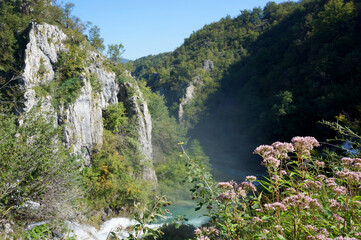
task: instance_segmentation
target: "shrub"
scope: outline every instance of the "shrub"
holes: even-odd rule
[[[13,217],[30,219],[35,218],[38,220],[44,219],[51,220],[56,218],[60,219],[69,218],[74,211],[75,200],[82,196],[82,192],[78,187],[78,173],[76,161],[76,157],[70,155],[62,146],[58,138],[61,134],[60,129],[54,128],[53,122],[51,118],[47,119],[39,114],[38,110],[35,106],[32,111],[19,117],[16,117],[10,114],[0,114],[0,215],[0,219]]]

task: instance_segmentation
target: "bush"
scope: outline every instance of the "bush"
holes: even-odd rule
[[[0,114],[0,214],[0,218],[9,218],[13,217],[30,219],[35,218],[38,220],[45,219],[49,220],[56,219],[66,219],[72,216],[74,212],[75,200],[82,196],[82,192],[78,187],[78,173],[75,156],[70,156],[68,151],[63,148],[58,138],[61,134],[60,129],[54,128],[52,119],[47,119],[43,116],[39,114],[39,110],[35,106],[32,111],[19,117],[9,114]]]

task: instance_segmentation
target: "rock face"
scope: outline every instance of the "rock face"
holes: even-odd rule
[[[203,70],[208,71],[212,71],[214,69],[214,65],[213,61],[206,59],[208,60],[204,60],[203,63]]]
[[[146,102],[143,97],[138,85],[128,82],[127,82],[120,85],[119,98],[123,102],[125,107],[130,117],[134,117],[137,123],[137,130],[139,138],[140,150],[143,156],[143,160],[141,162],[142,168],[143,179],[155,183],[157,182],[157,178],[155,172],[153,168],[152,157],[152,143],[151,139],[152,127],[151,116]]]
[[[34,87],[35,87],[41,84],[47,84],[54,79],[55,74],[53,66],[57,61],[57,52],[66,50],[63,43],[67,37],[63,32],[56,27],[47,24],[41,25],[32,22],[28,38],[28,43],[26,47],[24,60],[25,64],[22,77],[22,85],[25,92],[24,94],[25,100],[25,112],[30,111],[34,105],[38,103],[39,99],[36,99]]]
[[[112,72],[108,72],[101,67],[101,63],[103,60],[98,53],[90,52],[90,61],[88,65],[84,70],[82,77],[84,84],[79,95],[74,104],[70,105],[68,109],[61,108],[61,112],[59,120],[62,122],[67,122],[64,130],[66,147],[72,147],[76,153],[80,153],[84,160],[85,165],[87,166],[91,164],[91,154],[94,149],[100,149],[102,145],[103,128],[102,111],[106,109],[109,104],[113,104],[118,102],[117,96],[118,90],[118,84],[115,83],[115,74]],[[97,79],[103,86],[100,92],[94,94],[94,91],[91,86],[90,81],[85,73],[90,73],[95,75]]]
[[[93,149],[101,147],[103,133],[102,112],[109,104],[113,104],[118,101],[117,96],[118,86],[115,82],[115,73],[106,71],[101,67],[103,59],[97,52],[89,52],[89,60],[88,64],[80,78],[84,83],[74,104],[70,104],[67,108],[60,106],[58,111],[51,106],[52,96],[42,97],[36,97],[35,87],[42,85],[46,85],[55,78],[55,65],[58,59],[58,52],[66,52],[65,41],[68,37],[58,28],[53,25],[32,23],[25,52],[25,63],[24,72],[22,76],[22,85],[24,90],[25,104],[24,111],[29,112],[37,103],[41,102],[41,109],[52,113],[59,123],[64,125],[65,144],[68,148],[72,148],[74,152],[83,156],[85,165],[91,165],[91,154]],[[90,81],[87,77],[91,72],[103,86],[100,92],[94,94]]]
[[[184,108],[189,102],[195,98],[196,94],[197,86],[203,86],[201,76],[197,75],[198,76],[195,76],[186,89],[184,96],[180,99],[180,102],[178,110],[178,120],[180,124],[182,124],[184,120]],[[207,72],[209,72],[213,71],[214,67],[213,61],[209,60],[204,60],[203,63],[203,70]]]
[[[179,105],[178,116],[179,123],[182,123],[184,119],[183,120],[184,114],[184,106],[188,104],[195,96],[196,87],[195,86],[193,82],[193,80],[186,89],[186,93],[185,94],[182,98]]]
[[[36,95],[36,87],[42,85],[46,85],[55,78],[55,71],[59,53],[68,51],[66,47],[65,41],[67,37],[60,29],[52,25],[32,23],[29,30],[28,43],[26,46],[23,73],[21,77],[21,85],[24,91],[25,103],[24,111],[27,112],[40,102],[41,114],[52,115],[57,120],[55,124],[59,124],[64,126],[64,144],[75,153],[79,154],[83,157],[85,166],[89,166],[91,163],[92,152],[102,147],[103,128],[102,111],[106,109],[110,104],[114,104],[118,102],[118,95],[123,97],[121,100],[125,102],[130,116],[136,119],[141,151],[144,157],[140,164],[143,168],[143,180],[158,181],[152,166],[152,154],[151,133],[152,129],[151,118],[147,105],[136,83],[125,83],[121,90],[124,94],[119,93],[119,87],[115,80],[116,76],[114,72],[108,71],[103,67],[104,57],[97,52],[87,51],[88,61],[79,80],[84,82],[74,103],[71,103],[65,106],[64,104],[55,109],[52,103],[52,96],[41,97]],[[91,77],[95,77],[102,87],[96,91],[92,88]]]

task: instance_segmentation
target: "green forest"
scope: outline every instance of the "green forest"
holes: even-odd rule
[[[359,91],[360,67],[360,1],[301,1],[277,4],[270,1],[263,9],[243,10],[239,16],[234,18],[226,17],[195,32],[174,52],[141,58],[134,62],[134,75],[141,79],[145,79],[149,87],[163,94],[172,114],[176,115],[179,101],[191,81],[197,76],[201,77],[202,85],[198,87],[196,96],[185,108],[185,125],[189,128],[201,127],[211,119],[223,121],[214,131],[222,135],[225,125],[230,125],[239,134],[244,134],[256,144],[278,140],[288,140],[295,135],[312,135],[325,139],[333,134],[316,123],[323,119],[332,121],[340,114],[345,116],[350,122],[357,122],[360,115],[359,109],[360,101]],[[204,71],[202,62],[206,60],[213,60],[214,68],[211,72]]]
[[[106,220],[121,216],[131,218],[137,223],[127,229],[111,229],[106,239],[121,239],[121,231],[127,231],[130,239],[175,239],[168,231],[173,224],[155,230],[148,226],[167,214],[170,202],[195,200],[197,210],[206,209],[209,220],[203,227],[181,230],[173,229],[175,235],[189,231],[189,235],[178,239],[361,239],[360,153],[361,79],[361,0],[313,0],[289,1],[278,4],[272,1],[261,7],[241,11],[237,17],[227,16],[194,32],[175,51],[144,57],[122,64],[123,45],[118,43],[105,46],[98,27],[73,15],[74,4],[39,0],[1,0],[0,5],[0,239],[79,239],[71,234],[66,222],[75,221],[99,228]],[[59,44],[55,62],[40,58],[33,86],[24,77],[30,32],[37,26],[54,26],[68,37],[60,44],[49,37],[45,40],[50,47]],[[94,136],[100,132],[100,145],[92,142],[78,151],[76,141],[83,142],[82,136],[70,135],[69,128],[76,117],[72,112],[89,89],[91,117],[97,112],[101,117],[90,123],[102,129],[91,130]],[[151,116],[151,159],[145,159],[142,124],[147,121],[147,110]],[[117,101],[104,101],[109,82],[103,81],[99,69],[107,76],[113,76]],[[34,90],[35,102],[29,111],[28,88]],[[35,222],[45,222],[31,229],[26,226]],[[237,172],[228,174],[224,164]],[[49,65],[54,73],[48,82]],[[152,170],[157,178],[150,180]],[[344,141],[351,146],[345,150]],[[89,164],[84,160],[89,155]]]

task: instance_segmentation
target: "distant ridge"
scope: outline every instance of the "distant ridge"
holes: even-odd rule
[[[123,63],[123,64],[131,61],[131,60],[123,58],[121,58],[121,63]]]

